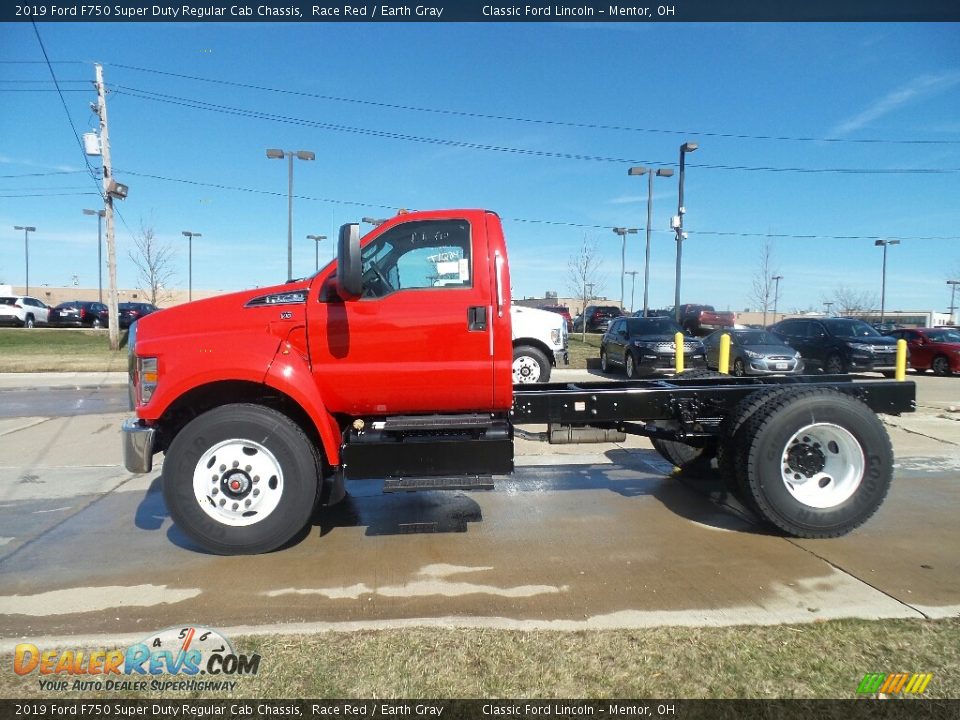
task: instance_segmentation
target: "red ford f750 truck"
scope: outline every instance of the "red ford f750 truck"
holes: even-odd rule
[[[164,452],[163,493],[174,522],[204,549],[227,554],[265,552],[280,547],[306,526],[317,505],[340,501],[347,479],[383,478],[385,491],[489,489],[495,476],[513,471],[513,438],[520,435],[556,443],[621,441],[627,432],[648,436],[659,453],[681,468],[716,460],[729,490],[763,519],[792,536],[827,537],[843,534],[865,521],[881,505],[892,479],[893,455],[887,434],[875,414],[912,411],[916,387],[910,382],[853,382],[847,375],[812,378],[732,378],[698,370],[676,378],[626,382],[513,385],[509,264],[499,216],[483,209],[402,213],[360,238],[357,224],[341,228],[337,260],[308,279],[199,301],[140,318],[129,335],[131,400],[137,415],[123,424],[125,466],[132,472],[150,472],[154,453]],[[522,425],[541,425],[546,431],[524,432]]]

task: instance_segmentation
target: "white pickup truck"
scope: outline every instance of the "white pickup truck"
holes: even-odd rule
[[[513,384],[549,382],[552,367],[568,364],[568,338],[566,320],[559,314],[533,308],[511,305],[512,340],[513,344]]]

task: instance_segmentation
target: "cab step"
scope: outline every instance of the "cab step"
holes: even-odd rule
[[[383,493],[408,492],[438,490],[494,490],[494,484],[491,476],[478,476],[449,476],[388,478],[384,482]]]

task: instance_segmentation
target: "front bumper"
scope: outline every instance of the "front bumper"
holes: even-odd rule
[[[122,423],[123,451],[124,465],[128,472],[135,473],[149,473],[152,469],[153,451],[156,429],[145,425],[137,418],[128,418]]]

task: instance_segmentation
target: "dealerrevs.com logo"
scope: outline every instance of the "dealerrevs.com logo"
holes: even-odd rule
[[[142,641],[121,649],[42,649],[31,643],[17,644],[14,656],[14,672],[21,676],[37,675],[41,691],[141,691],[148,690],[171,691],[181,690],[232,691],[237,686],[236,676],[257,675],[261,658],[259,654],[244,655],[235,652],[229,640],[216,630],[197,626],[169,628],[149,636]]]

